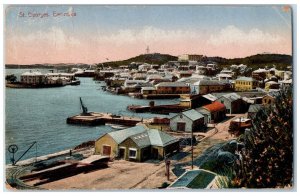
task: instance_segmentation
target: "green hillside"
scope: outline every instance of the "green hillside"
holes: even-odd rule
[[[103,63],[106,66],[117,67],[123,65],[127,65],[131,63],[132,62],[139,62],[153,64],[158,64],[160,65],[165,63],[169,61],[177,61],[178,58],[175,56],[170,55],[166,54],[154,53],[152,54],[143,54],[126,60],[120,61],[115,61]]]

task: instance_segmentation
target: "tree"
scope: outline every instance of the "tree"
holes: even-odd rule
[[[253,127],[242,135],[239,140],[244,142],[245,146],[241,151],[242,163],[241,171],[234,181],[236,186],[240,187],[257,188],[266,188],[285,187],[293,185],[293,105],[292,88],[289,88],[280,93],[274,104],[259,111],[253,121]]]
[[[13,83],[17,81],[17,77],[13,74],[9,75],[8,74],[5,78],[6,81],[9,82]]]

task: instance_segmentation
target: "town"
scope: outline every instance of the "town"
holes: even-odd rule
[[[70,85],[81,85],[78,78],[85,77],[91,77],[97,82],[101,82],[103,92],[110,93],[116,96],[130,96],[133,100],[142,99],[150,100],[148,105],[128,105],[125,109],[135,114],[135,117],[107,113],[102,111],[96,111],[90,112],[89,103],[79,97],[81,108],[80,114],[64,118],[67,124],[86,126],[109,125],[113,131],[101,135],[93,141],[88,141],[72,149],[50,155],[12,163],[7,168],[7,181],[9,186],[19,189],[149,189],[157,188],[162,189],[184,189],[197,188],[205,189],[228,188],[229,177],[224,174],[225,166],[234,169],[242,162],[239,158],[244,142],[239,140],[239,136],[250,130],[255,122],[257,113],[267,108],[273,107],[276,101],[287,89],[292,87],[292,65],[287,65],[279,70],[276,65],[268,64],[256,67],[244,64],[235,64],[224,66],[217,62],[205,60],[205,56],[197,54],[184,54],[178,56],[177,60],[173,60],[162,63],[131,62],[117,66],[102,63],[83,69],[74,67],[67,73],[42,73],[34,70],[20,74],[20,82],[12,74],[6,77],[7,87],[16,88],[43,88]],[[145,118],[139,117],[139,113],[160,114],[152,118]],[[156,104],[159,99],[174,100],[169,104]],[[160,56],[156,53],[150,54],[148,47],[144,56]],[[209,154],[212,147],[216,148],[213,156]],[[220,166],[216,170],[216,162]],[[69,182],[76,181],[76,185]]]

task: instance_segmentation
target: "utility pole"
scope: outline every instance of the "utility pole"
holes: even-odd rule
[[[146,54],[149,54],[150,52],[149,46],[147,46],[146,50]]]
[[[191,132],[191,168],[193,171],[193,129]]]

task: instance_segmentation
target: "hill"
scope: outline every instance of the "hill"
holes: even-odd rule
[[[121,65],[127,65],[131,63],[132,62],[139,62],[153,64],[158,64],[160,65],[165,63],[169,61],[177,61],[178,58],[175,56],[170,55],[166,54],[154,53],[152,54],[144,54],[134,57],[130,58],[126,60],[118,61],[114,61],[103,63],[106,66],[117,67]]]
[[[216,62],[219,66],[224,67],[229,66],[235,64],[244,64],[255,69],[259,67],[269,66],[276,65],[277,69],[284,69],[288,66],[292,65],[293,61],[291,55],[277,54],[258,54],[242,58],[235,58],[229,59],[221,57],[211,57],[203,56],[203,63]],[[127,59],[127,60],[107,62],[103,63],[106,66],[117,67],[123,65],[127,65],[133,62],[143,62],[151,64],[157,64],[161,65],[169,61],[177,61],[178,57],[167,54],[154,53],[152,54],[142,54],[138,56]],[[26,65],[6,64],[5,67],[8,68],[67,68],[76,67],[83,68],[89,68],[90,66],[89,64],[85,64],[81,63],[79,64],[67,63],[63,63],[59,64],[38,64]],[[103,65],[100,62],[98,65]]]
[[[204,57],[203,61],[205,62],[212,61],[217,63],[222,66],[226,66],[236,64],[236,65],[240,64],[244,64],[254,68],[276,65],[277,69],[283,69],[287,67],[288,66],[292,65],[293,61],[292,62],[292,57],[291,55],[277,54],[257,54],[255,55],[254,55],[242,58],[238,58],[228,59],[220,57]]]

